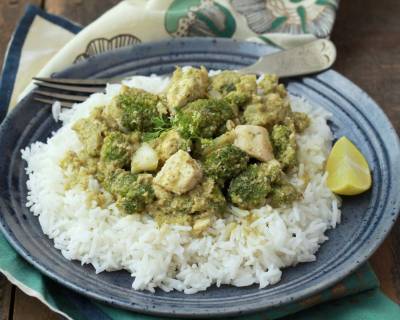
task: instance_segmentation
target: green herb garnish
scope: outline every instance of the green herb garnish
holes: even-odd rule
[[[151,132],[145,132],[143,135],[143,141],[147,142],[148,141],[158,138],[161,134],[171,128],[172,125],[170,120],[168,117],[158,116],[160,117],[155,117],[151,119],[152,124],[152,128],[153,128]]]

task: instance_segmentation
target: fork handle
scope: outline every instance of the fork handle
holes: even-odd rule
[[[240,73],[247,74],[257,74],[268,73],[275,74],[279,77],[288,77],[305,75],[325,70],[332,66],[336,58],[336,49],[334,45],[330,40],[324,39],[319,39],[300,46],[261,57],[260,57],[258,61],[251,66],[238,70]]]

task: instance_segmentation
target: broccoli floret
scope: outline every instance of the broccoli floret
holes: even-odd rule
[[[105,185],[110,192],[117,199],[116,204],[118,208],[127,214],[140,213],[144,210],[146,206],[155,200],[155,195],[152,186],[152,176],[148,174],[135,174],[122,170],[117,170],[108,179]]]
[[[94,157],[98,156],[100,151],[103,140],[104,135],[107,129],[106,125],[100,121],[92,118],[92,117],[82,119],[78,120],[73,126],[72,128],[77,134],[80,140],[84,147],[84,151],[90,156]]]
[[[106,176],[103,185],[106,190],[115,195],[124,196],[128,193],[132,184],[136,183],[137,178],[137,174],[133,174],[129,172],[122,169],[117,169],[114,171],[109,171]]]
[[[174,214],[199,215],[205,213],[219,215],[225,211],[226,207],[226,200],[222,192],[215,181],[210,178],[206,178],[194,188],[185,194],[179,195],[174,194],[163,189],[158,188],[156,193],[157,195],[159,208],[167,215]]]
[[[217,97],[222,98],[230,104],[235,111],[236,114],[238,114],[240,108],[244,106],[251,98],[252,94],[256,92],[257,87],[255,75],[246,75],[242,76],[236,72],[230,71],[224,71],[219,74],[211,78],[211,84],[209,88],[211,97]]]
[[[217,215],[222,213],[226,207],[226,201],[224,196],[216,183],[211,179],[207,179],[199,185],[188,193],[174,198],[171,205],[176,208],[181,212],[185,212],[189,214],[200,214],[205,212],[209,212]]]
[[[282,173],[279,162],[272,160],[266,163],[254,164],[248,166],[246,170],[232,180],[229,187],[228,192],[229,197],[232,203],[243,209],[253,209],[265,205],[267,197],[272,190],[271,184],[280,179]]]
[[[250,96],[255,93],[257,88],[256,77],[255,75],[240,75],[239,73],[232,71],[224,71],[210,78],[211,82],[209,88],[210,92],[218,92],[224,96],[234,91]]]
[[[131,156],[134,150],[135,145],[130,141],[129,136],[123,134],[119,132],[112,132],[104,138],[103,144],[100,153],[100,159],[104,162],[109,163],[118,168],[126,167],[129,164]]]
[[[193,152],[196,158],[197,157],[202,158],[214,151],[225,146],[233,144],[236,137],[234,130],[231,130],[213,139],[204,139],[206,138],[196,140]]]
[[[283,205],[288,205],[297,200],[300,196],[300,194],[294,186],[288,182],[283,182],[272,186],[272,190],[268,198],[267,202],[273,207],[279,207]]]
[[[208,154],[203,164],[204,172],[209,176],[216,180],[219,184],[223,184],[227,180],[232,178],[236,176],[245,169],[249,160],[249,156],[244,152],[235,146],[233,145],[227,145]]]
[[[262,80],[258,82],[258,87],[264,95],[267,95],[271,93],[275,93],[279,94],[282,98],[286,98],[287,94],[286,90],[283,84],[279,84],[278,82],[278,78],[276,75],[270,74],[264,74],[264,76]]]
[[[105,118],[112,118],[107,121],[112,120],[117,123],[119,128],[133,131],[151,131],[154,126],[153,118],[160,117],[157,106],[160,102],[159,97],[140,89],[123,87],[120,94],[115,97],[110,105],[105,110]]]
[[[220,215],[226,210],[227,206],[226,200],[221,190],[215,182],[211,180],[206,179],[203,183],[203,190],[205,189],[207,191],[206,194],[207,196],[204,201],[202,201],[203,212],[207,212],[210,214]],[[206,208],[208,205],[208,211]],[[207,186],[209,186],[208,188],[207,190]]]
[[[174,154],[179,150],[181,150],[189,152],[191,148],[191,142],[189,139],[185,139],[179,134],[177,130],[171,129],[164,132],[156,139],[149,141],[149,143],[156,151],[158,155],[161,162],[164,162],[170,158]]]
[[[239,81],[236,85],[236,92],[241,93],[245,94],[250,97],[251,95],[256,93],[257,88],[256,75],[253,75],[249,74],[247,75],[243,75],[241,76]]]
[[[284,169],[289,169],[295,167],[297,164],[297,145],[295,131],[293,123],[292,125],[275,125],[272,130],[271,135],[271,141],[276,159],[279,161]]]
[[[223,99],[231,105],[231,106],[237,115],[238,114],[240,109],[251,99],[251,96],[245,93],[236,91],[232,92],[228,93]]]
[[[264,97],[254,97],[253,101],[247,106],[243,114],[244,120],[246,124],[257,125],[266,127],[270,128],[274,125],[282,122],[292,114],[289,102],[281,97],[275,93],[271,93]]]
[[[235,90],[236,90],[236,84],[239,82],[240,78],[240,74],[236,72],[232,71],[224,71],[210,78],[210,83],[209,90],[218,92],[224,95]]]
[[[234,118],[234,112],[228,103],[222,100],[206,99],[200,99],[186,105],[186,106],[178,111],[173,121],[175,127],[184,138],[213,138],[224,126],[227,120]]]
[[[305,113],[299,112],[293,112],[292,117],[296,132],[302,133],[305,129],[309,127],[310,123],[310,119]]]

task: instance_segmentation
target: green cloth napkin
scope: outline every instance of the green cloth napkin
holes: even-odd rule
[[[233,318],[239,320],[264,320],[281,318],[295,313],[297,314],[286,319],[303,319],[346,320],[373,320],[377,319],[390,320],[398,319],[400,314],[400,307],[389,299],[378,289],[379,283],[370,266],[366,263],[355,272],[333,287],[305,300],[256,314]],[[161,318],[131,312],[116,308],[97,302],[75,293],[65,288],[43,275],[18,255],[0,233],[0,271],[12,282],[26,293],[39,299],[53,310],[58,312],[69,318],[77,320],[107,319],[114,320],[155,320]],[[310,309],[301,311],[310,307]]]
[[[203,0],[127,0],[122,2],[85,29],[61,17],[48,14],[33,6],[29,6],[19,24],[10,43],[0,82],[0,122],[9,108],[13,107],[32,77],[39,74],[43,76],[62,69],[75,61],[80,61],[99,53],[126,45],[171,37],[186,36],[221,36],[253,41],[259,41],[284,48],[290,47],[311,39],[328,36],[333,25],[338,0],[223,0],[219,1]],[[378,289],[378,281],[370,266],[366,264],[335,286],[303,301],[287,305],[249,316],[244,316],[236,319],[262,320],[281,318],[287,316],[291,319],[344,319],[358,320],[381,319],[388,320],[400,318],[400,308]],[[102,304],[75,293],[44,276],[18,255],[0,232],[0,271],[13,283],[26,293],[39,299],[53,310],[71,319],[151,320],[159,318],[126,311]]]

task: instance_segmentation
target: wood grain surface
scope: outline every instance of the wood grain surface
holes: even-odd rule
[[[332,40],[336,44],[338,52],[338,58],[333,68],[340,72],[366,91],[382,108],[392,122],[398,133],[400,133],[400,17],[400,0],[389,0],[378,2],[371,0],[353,0],[351,1],[341,1],[339,10],[332,36]],[[400,304],[400,219],[398,219],[389,236],[373,256],[370,261],[381,282],[381,286],[385,293]]]
[[[120,2],[120,0],[45,0],[44,4],[44,8],[50,13],[61,15],[79,23],[83,25],[87,25],[98,17],[107,10],[116,4]]]
[[[60,320],[65,318],[60,316],[52,311],[45,305],[41,303],[35,298],[26,295],[21,291],[17,288],[15,291],[14,305],[12,319],[15,320],[26,320],[30,319],[35,320]]]
[[[12,302],[13,303],[14,292],[15,290],[10,282],[8,282],[4,276],[0,274],[0,320],[7,320],[11,318],[11,314],[10,313],[13,308]]]
[[[334,66],[335,69],[350,79],[366,91],[383,109],[394,125],[398,133],[400,133],[400,23],[399,15],[400,11],[400,0],[387,0],[378,2],[374,0],[341,1],[332,36],[338,50],[338,58]],[[2,61],[7,47],[7,43],[24,8],[27,3],[37,4],[51,13],[62,15],[85,26],[118,2],[117,0],[0,0],[0,61]],[[399,219],[388,237],[370,260],[380,280],[383,291],[395,301],[400,304],[400,223]],[[31,319],[60,320],[59,316],[49,310],[37,300],[27,296],[15,288],[0,275],[0,320],[16,319],[20,320]]]

